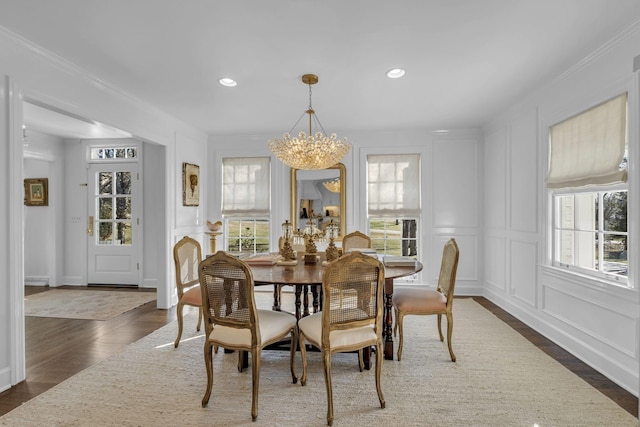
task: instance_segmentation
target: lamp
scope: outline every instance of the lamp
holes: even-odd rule
[[[282,138],[276,137],[269,141],[269,147],[276,157],[291,168],[307,170],[325,169],[336,164],[349,152],[351,145],[346,138],[340,139],[334,134],[328,137],[312,107],[311,96],[311,85],[318,83],[318,76],[313,74],[304,74],[301,81],[309,86],[309,107],[298,120],[289,133],[285,133]],[[303,130],[295,137],[289,136],[305,114],[309,114],[309,131],[307,135]],[[313,134],[312,127],[313,121],[320,130]]]
[[[323,181],[323,186],[328,190],[331,192],[335,193],[339,193],[340,191],[340,181],[339,179],[336,179],[324,182]]]
[[[280,250],[280,254],[283,258],[284,261],[290,261],[295,259],[295,255],[290,242],[293,236],[293,229],[292,224],[288,220],[284,220],[286,221],[282,224],[283,238],[284,241]]]
[[[326,258],[327,262],[331,262],[339,257],[339,253],[338,249],[335,245],[334,240],[338,235],[339,226],[331,219],[326,228],[326,232],[328,239],[329,237],[330,242],[326,249],[325,254],[326,252]]]

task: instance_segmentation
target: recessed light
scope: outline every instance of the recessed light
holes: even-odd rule
[[[225,78],[227,77],[218,79],[218,81],[221,85],[229,87],[233,87],[237,86],[237,82],[234,80],[230,78]]]
[[[386,72],[386,77],[394,79],[402,77],[405,75],[405,70],[400,68],[395,68]]]

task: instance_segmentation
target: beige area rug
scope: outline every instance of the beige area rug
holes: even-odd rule
[[[131,292],[121,291],[87,290],[53,289],[25,297],[25,316],[64,318],[96,320],[108,320],[144,304],[156,299],[156,292]]]
[[[450,361],[446,345],[438,340],[435,317],[407,317],[405,321],[405,347],[403,361],[384,361],[382,385],[387,409],[380,409],[375,389],[374,371],[358,372],[356,354],[334,355],[332,366],[335,412],[334,426],[541,426],[638,426],[637,419],[538,349],[516,332],[471,299],[460,299],[455,304],[454,350],[457,356],[456,364]],[[184,339],[176,350],[173,346],[177,325],[173,322],[126,348],[123,352],[87,369],[0,418],[0,426],[320,426],[326,425],[326,394],[320,353],[309,353],[308,385],[292,384],[288,366],[288,351],[263,351],[260,377],[259,414],[256,422],[251,422],[251,370],[240,373],[236,370],[237,354],[214,354],[214,388],[208,408],[200,407],[206,381],[202,352],[203,335],[195,332],[195,310],[186,318]],[[265,293],[258,305],[269,308],[271,296]],[[299,353],[295,368],[301,373]]]

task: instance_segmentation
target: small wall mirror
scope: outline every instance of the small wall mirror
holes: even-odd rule
[[[302,230],[306,224],[310,220],[323,231],[331,219],[339,225],[340,238],[345,235],[346,225],[346,168],[341,162],[329,168],[321,170],[305,170],[291,169],[290,183],[290,211],[291,221],[294,231]]]

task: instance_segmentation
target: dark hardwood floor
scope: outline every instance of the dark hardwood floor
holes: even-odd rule
[[[120,351],[125,347],[175,319],[175,309],[167,310],[157,310],[153,301],[110,320],[103,321],[26,317],[26,353],[27,379],[8,390],[0,394],[0,416],[4,414],[84,369]],[[638,399],[587,365],[484,298],[475,296],[474,299],[546,353],[614,401],[622,408],[634,416],[638,417]],[[43,287],[25,287],[26,295],[38,292],[46,292],[49,288]],[[132,292],[146,292],[146,290],[128,289]],[[91,287],[91,290],[111,289]]]

